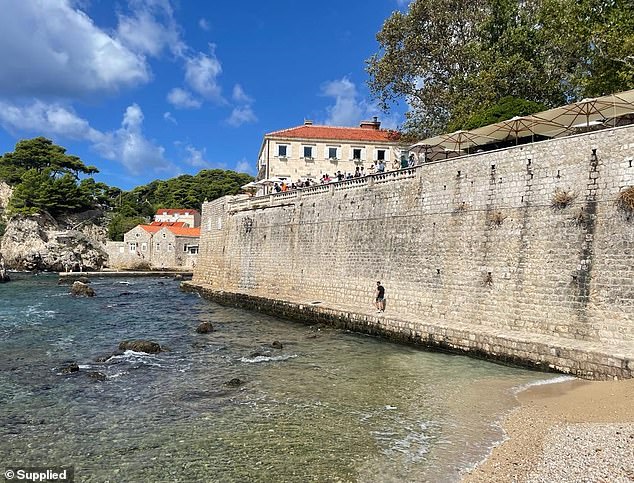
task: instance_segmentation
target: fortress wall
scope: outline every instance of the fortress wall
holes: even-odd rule
[[[439,322],[447,326],[466,324],[474,330],[503,330],[518,334],[540,334],[608,344],[634,341],[634,219],[617,209],[615,199],[622,188],[634,185],[634,125],[426,164],[416,168],[316,188],[241,201],[225,198],[203,205],[200,256],[193,282],[213,289],[275,299],[328,303],[366,311],[371,305],[377,279],[387,288],[388,304],[386,313],[411,321]],[[566,207],[553,207],[556,189],[569,193],[573,197]]]

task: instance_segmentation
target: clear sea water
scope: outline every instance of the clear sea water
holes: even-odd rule
[[[4,465],[74,465],[77,481],[146,482],[356,482],[459,481],[460,471],[485,458],[493,443],[504,437],[497,421],[516,404],[512,389],[554,376],[446,354],[432,353],[363,335],[322,327],[315,327],[216,304],[179,290],[178,282],[168,279],[93,279],[96,298],[70,297],[68,285],[58,285],[54,275],[14,276],[14,282],[0,285],[0,462]],[[129,352],[100,364],[94,359],[115,352],[120,340],[149,339],[169,347],[170,351],[152,355]],[[202,336],[194,331],[202,321],[212,322],[216,331]],[[81,368],[76,374],[60,374],[60,368],[75,360]],[[246,382],[238,388],[225,385],[235,377]],[[101,372],[107,378],[101,381],[89,376],[90,371]],[[280,351],[269,346],[276,339],[285,345]]]

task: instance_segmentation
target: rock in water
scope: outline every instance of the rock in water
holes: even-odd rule
[[[225,381],[225,385],[231,387],[238,387],[246,383],[245,382],[239,378],[234,378],[230,380],[226,382]]]
[[[78,296],[94,297],[96,294],[93,288],[79,281],[75,281],[71,288],[71,295]]]
[[[132,340],[130,341],[123,341],[119,343],[118,349],[124,351],[129,350],[137,352],[141,352],[148,353],[152,354],[161,352],[161,348],[159,344],[155,342],[144,340]]]
[[[63,374],[69,374],[74,373],[79,371],[79,367],[77,363],[73,362],[61,368],[60,371]]]
[[[87,376],[92,379],[96,381],[102,382],[106,380],[107,376],[104,374],[100,372],[96,371],[92,371],[87,373]]]
[[[283,344],[279,341],[276,340],[272,342],[271,347],[277,349],[283,349]]]
[[[212,332],[213,332],[214,329],[212,324],[208,322],[203,322],[197,327],[196,332],[200,334],[206,334]]]

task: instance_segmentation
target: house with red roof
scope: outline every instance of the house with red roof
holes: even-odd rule
[[[159,208],[154,216],[154,222],[163,223],[183,223],[187,226],[194,228],[200,226],[200,213],[194,209],[173,209]]]
[[[369,172],[370,165],[382,160],[388,169],[406,153],[406,144],[401,141],[400,135],[397,131],[381,129],[379,120],[375,116],[372,121],[362,121],[359,127],[346,127],[315,125],[310,121],[305,121],[303,125],[268,133],[264,137],[258,156],[258,180],[276,178],[286,179],[292,181],[311,179],[318,180],[325,174],[334,175],[340,170],[343,174],[354,173],[357,167],[363,167],[365,174]]]
[[[123,242],[108,242],[106,247],[109,257],[109,268],[146,270],[149,269],[194,269],[198,252],[200,233],[200,228],[188,226],[185,222],[163,222],[155,221],[150,224],[138,225],[125,234]]]

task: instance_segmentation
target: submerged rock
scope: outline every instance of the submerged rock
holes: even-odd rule
[[[73,362],[59,369],[62,374],[69,374],[74,373],[79,371],[79,367],[77,363]]]
[[[160,344],[152,341],[142,340],[133,340],[129,341],[123,341],[119,343],[118,349],[123,351],[130,350],[137,352],[151,353],[152,354],[161,352],[161,348]]]
[[[71,288],[71,295],[78,296],[94,297],[96,294],[93,288],[80,281],[75,281]]]
[[[107,376],[104,374],[100,372],[96,371],[92,371],[87,373],[87,376],[93,380],[101,382],[106,380]]]
[[[123,355],[124,351],[118,350],[114,352],[113,353],[97,357],[94,362],[100,363],[104,363],[109,361],[112,357],[117,356]]]
[[[276,340],[272,342],[271,347],[275,349],[283,349],[283,345],[280,341]]]
[[[183,280],[183,276],[180,274],[178,274],[173,277],[173,280],[178,281],[179,281]]]
[[[214,328],[212,324],[209,322],[203,322],[196,328],[196,332],[200,334],[206,334],[212,332],[213,332]]]
[[[244,381],[239,378],[234,378],[224,383],[226,386],[233,387],[238,387],[246,383],[246,381]]]

